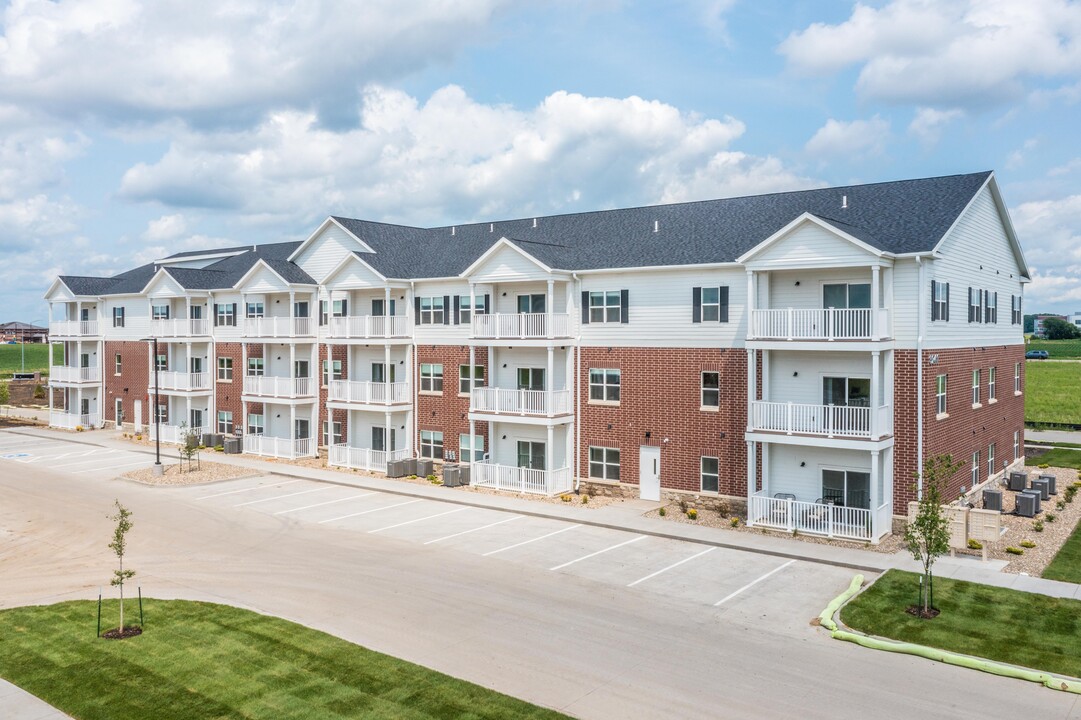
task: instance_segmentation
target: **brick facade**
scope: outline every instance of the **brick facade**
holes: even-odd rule
[[[449,346],[417,345],[416,349],[417,355],[417,375],[413,379],[413,386],[416,390],[416,435],[412,440],[419,454],[419,434],[421,430],[443,431],[444,454],[454,452],[456,457],[460,457],[459,434],[469,434],[470,424],[468,417],[470,402],[469,397],[459,394],[459,366],[469,364],[469,350],[467,346]],[[439,396],[420,392],[419,364],[440,362],[443,366],[443,392]],[[475,363],[484,367],[486,381],[490,376],[488,369],[488,352],[486,347],[475,347]],[[490,448],[487,422],[476,422],[476,432],[484,438],[485,448]]]
[[[314,370],[319,378],[318,389],[319,401],[317,407],[318,417],[316,427],[312,430],[318,435],[318,444],[321,448],[327,444],[323,428],[323,422],[341,422],[341,434],[343,438],[348,438],[348,423],[349,411],[340,409],[329,409],[325,406],[328,400],[329,386],[323,369],[328,355],[327,351],[328,346],[324,344],[318,344],[318,367]],[[348,345],[337,344],[330,346],[332,359],[341,361],[341,379],[349,379]]]
[[[146,342],[136,341],[113,341],[107,340],[103,342],[102,370],[105,381],[105,397],[102,403],[102,417],[106,422],[115,423],[116,398],[122,398],[123,423],[132,424],[135,419],[135,400],[141,401],[142,409],[141,423],[148,424],[153,421],[152,403],[150,397],[150,351]],[[115,361],[118,353],[121,357],[121,375],[115,374]]]

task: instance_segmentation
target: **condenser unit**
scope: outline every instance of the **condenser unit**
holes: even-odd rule
[[[1016,514],[1025,517],[1035,517],[1038,511],[1038,505],[1039,501],[1037,496],[1028,492],[1022,492],[1015,496],[1016,505],[1015,510]]]
[[[1045,480],[1049,483],[1049,491],[1050,495],[1057,495],[1056,488],[1056,476],[1052,474],[1041,474],[1038,479]]]
[[[987,510],[1002,512],[1002,504],[1002,491],[994,489],[985,489],[982,494],[983,504],[983,508]]]
[[[1041,500],[1048,501],[1050,494],[1050,483],[1042,477],[1036,478],[1031,481],[1031,490],[1039,492]]]
[[[1024,472],[1010,472],[1008,479],[1008,489],[1017,492],[1024,490],[1027,484],[1027,474]]]

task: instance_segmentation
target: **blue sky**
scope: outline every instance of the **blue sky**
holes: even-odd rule
[[[200,10],[178,0],[21,0],[4,6],[0,26],[0,320],[44,321],[42,293],[55,274],[110,274],[179,250],[304,238],[330,213],[418,225],[433,225],[995,169],[1036,279],[1026,292],[1027,310],[1081,311],[1081,4],[1062,0],[883,0],[875,2],[736,0],[673,0],[667,3],[608,0],[409,2],[389,0],[343,3],[231,0]]]

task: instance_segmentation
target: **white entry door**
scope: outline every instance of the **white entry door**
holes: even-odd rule
[[[639,482],[640,488],[640,498],[644,500],[660,501],[660,461],[661,455],[660,448],[655,446],[640,446]]]
[[[133,423],[135,432],[141,432],[142,428],[142,400],[136,399],[133,404]]]

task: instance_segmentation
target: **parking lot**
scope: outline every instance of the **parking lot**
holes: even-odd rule
[[[112,478],[119,474],[151,462],[147,454],[86,444],[58,433],[55,438],[9,432],[0,432],[0,472],[10,472],[21,465],[33,465],[78,476],[101,478]]]

